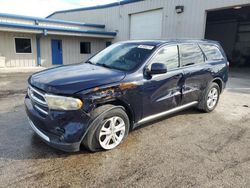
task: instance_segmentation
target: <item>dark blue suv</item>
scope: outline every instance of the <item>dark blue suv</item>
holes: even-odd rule
[[[128,135],[129,131],[142,124],[190,107],[196,107],[205,112],[210,112],[214,110],[218,102],[220,94],[223,90],[228,79],[228,61],[221,47],[217,42],[204,40],[158,40],[156,41],[131,41],[116,43],[105,49],[84,63],[53,68],[33,74],[28,80],[29,84],[27,95],[25,99],[26,110],[30,124],[34,131],[48,144],[59,149],[70,152],[79,150],[82,144],[91,151],[108,150],[117,147]]]

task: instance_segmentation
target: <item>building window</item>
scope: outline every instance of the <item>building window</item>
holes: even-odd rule
[[[111,41],[107,41],[106,43],[106,47],[110,46],[112,43]]]
[[[89,42],[80,42],[80,53],[83,54],[90,54],[91,52],[91,43]]]
[[[27,38],[15,38],[15,45],[16,53],[32,53],[31,46],[31,39]]]

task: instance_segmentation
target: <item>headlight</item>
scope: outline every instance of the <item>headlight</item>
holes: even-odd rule
[[[80,109],[83,105],[83,102],[79,99],[74,98],[70,97],[57,96],[53,95],[46,94],[45,97],[45,99],[49,108],[51,109],[58,110],[76,110]]]

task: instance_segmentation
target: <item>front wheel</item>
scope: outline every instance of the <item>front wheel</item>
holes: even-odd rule
[[[204,94],[198,106],[199,109],[205,112],[209,112],[213,111],[216,107],[218,103],[220,95],[220,88],[217,83],[214,83],[213,81],[213,83],[209,85]]]
[[[123,108],[112,106],[114,105],[105,105],[107,106],[98,107],[100,108],[96,110],[97,115],[94,115],[95,118],[87,135],[84,141],[84,144],[90,151],[109,150],[113,149],[120,145],[127,136],[129,131],[129,119],[126,113],[123,109]]]
[[[118,116],[113,116],[109,118],[102,122],[100,129],[97,134],[99,135],[98,137],[98,141],[100,145],[103,149],[108,150],[112,149],[119,145],[123,139],[125,135],[126,130],[126,126],[123,118]]]

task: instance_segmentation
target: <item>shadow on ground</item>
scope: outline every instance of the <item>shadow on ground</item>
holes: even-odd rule
[[[10,112],[2,114],[0,116],[1,131],[0,136],[0,158],[5,159],[13,159],[17,160],[32,159],[44,159],[59,158],[64,157],[81,154],[87,154],[91,153],[83,147],[81,147],[81,151],[73,153],[69,153],[58,150],[53,148],[42,141],[33,131],[30,127],[27,119],[25,118],[26,116],[23,106],[19,106],[15,112]],[[155,126],[160,126],[158,123],[167,119],[171,119],[171,117],[176,116],[180,116],[188,114],[195,114],[202,113],[195,109],[190,109],[171,115],[142,125],[131,131],[136,132],[137,130],[142,129],[146,127],[154,125]],[[10,116],[15,117],[15,118],[11,118]],[[10,119],[12,119],[11,122],[10,124]]]

